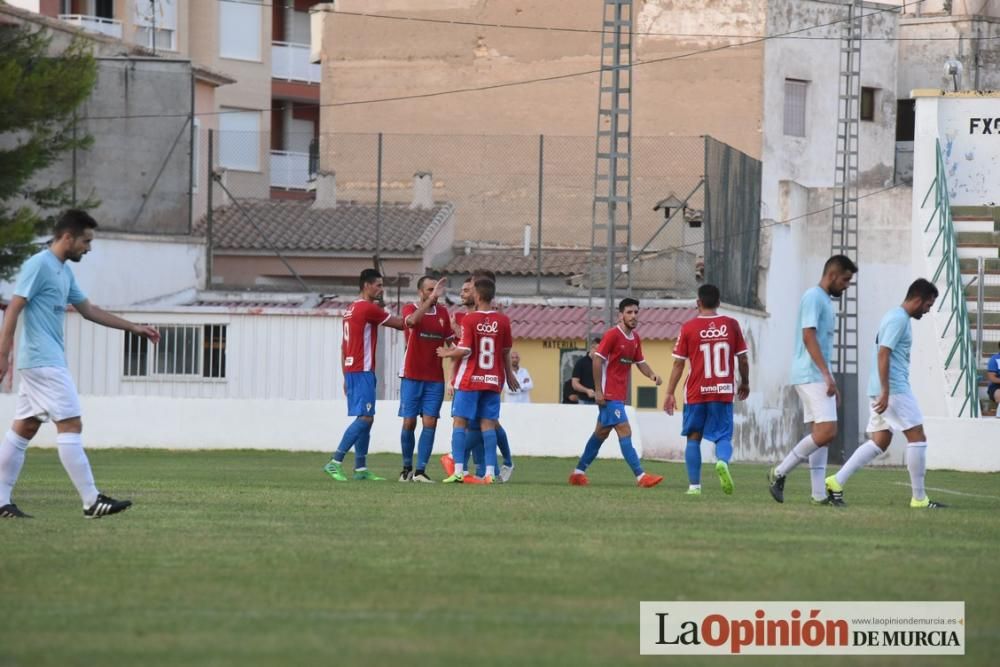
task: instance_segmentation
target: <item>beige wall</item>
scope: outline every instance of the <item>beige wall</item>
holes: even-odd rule
[[[294,279],[280,259],[273,255],[248,255],[220,254],[216,250],[213,266],[213,286],[218,287],[251,287],[258,285],[295,284]],[[366,268],[372,268],[371,258],[354,258],[332,257],[326,258],[286,256],[289,262],[306,281],[329,284],[354,284],[353,280]],[[404,278],[411,278],[411,282],[423,274],[422,261],[418,258],[383,258],[383,271],[388,280],[401,274]],[[386,301],[395,301],[395,288],[387,288]],[[404,287],[404,299],[408,291],[412,293],[412,287]]]
[[[323,32],[323,104],[502,83],[596,69],[600,63],[600,36],[593,33],[547,32],[433,24],[328,14]],[[322,132],[357,132],[594,135],[596,119],[596,74],[556,81],[429,99],[322,109]],[[756,157],[761,153],[759,132],[762,86],[762,50],[758,47],[745,47],[671,61],[635,67],[634,132],[636,136],[711,134]],[[501,1],[341,0],[335,4],[338,11],[380,13],[474,21],[591,29],[601,25],[601,0],[528,0],[515,4]],[[672,33],[675,19],[682,18],[692,33],[745,33],[764,29],[763,3],[752,0],[727,0],[710,3],[720,9],[701,21],[696,10],[675,9],[669,0],[647,1],[636,17],[637,29]],[[635,59],[648,60],[678,56],[708,45],[704,38],[649,37],[638,40]],[[448,7],[443,10],[428,10],[427,6]]]

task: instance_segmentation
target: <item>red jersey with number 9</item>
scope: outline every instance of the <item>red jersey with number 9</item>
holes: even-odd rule
[[[360,298],[349,306],[343,316],[343,331],[342,350],[343,372],[373,371],[375,367],[378,333],[378,327],[390,318],[390,313],[374,303]]]
[[[510,322],[508,316],[492,311],[477,311],[467,314],[462,320],[462,335],[457,347],[467,351],[466,356],[461,359],[457,376],[457,389],[464,391],[487,391],[500,392],[506,381],[505,374],[504,353],[513,347]]]
[[[734,318],[721,315],[699,316],[682,325],[673,353],[674,358],[688,360],[691,368],[686,383],[686,403],[691,404],[709,402],[730,403],[734,401],[736,356],[747,353],[748,349],[739,324]]]

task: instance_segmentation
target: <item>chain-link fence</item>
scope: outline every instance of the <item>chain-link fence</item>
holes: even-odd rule
[[[330,217],[354,215],[358,225],[375,225],[381,228],[366,235],[372,247],[334,248],[364,258],[392,256],[397,224],[423,225],[421,219],[400,222],[401,212],[429,207],[448,207],[452,221],[423,267],[449,275],[463,275],[473,268],[488,268],[503,276],[505,295],[588,296],[588,266],[602,256],[603,231],[597,234],[596,249],[592,243],[595,146],[594,137],[365,134],[282,132],[281,138],[250,130],[214,130],[211,153],[220,177],[213,198],[216,235],[231,217],[217,209],[240,205],[240,219],[257,218],[264,233],[275,224],[274,201],[322,199]],[[705,240],[705,137],[666,137],[634,137],[632,143],[632,291],[640,297],[692,297],[703,276]],[[754,253],[739,265],[756,265],[756,234],[747,233],[746,224],[758,225],[759,170],[725,175],[712,163],[718,205],[727,221],[719,233],[729,235],[729,220],[738,209],[741,240]],[[313,234],[305,213],[295,214],[292,209],[315,205],[302,203],[285,208],[284,226],[302,225],[302,234]],[[299,251],[270,237],[274,251]],[[195,207],[205,218],[207,200]],[[200,171],[200,180],[207,184],[208,170]],[[196,143],[208,146],[207,135]],[[360,216],[358,208],[374,211]]]

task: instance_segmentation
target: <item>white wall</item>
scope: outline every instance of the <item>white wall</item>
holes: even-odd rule
[[[161,397],[109,397],[81,396],[86,447],[119,447],[189,449],[274,449],[333,453],[344,431],[355,418],[347,417],[347,404],[342,400],[329,401],[184,399]],[[509,436],[514,455],[578,457],[593,431],[597,412],[596,407],[552,404],[503,405],[501,420]],[[370,448],[371,453],[399,453],[400,420],[397,416],[398,401],[379,401]],[[450,451],[451,419],[444,417],[435,432],[435,456]],[[633,443],[641,456],[643,439],[641,423],[633,409],[626,407],[633,430]],[[616,437],[612,435],[601,449],[600,458],[622,458]],[[46,424],[33,442],[43,446],[55,446],[55,429]],[[15,395],[0,395],[0,414],[13,415]],[[450,402],[442,406],[442,415],[450,415]],[[325,459],[320,456],[317,460],[317,473]]]
[[[99,230],[91,250],[79,263],[69,264],[81,288],[92,302],[104,307],[123,306],[153,299],[204,286],[205,247],[204,240],[192,237],[174,237],[103,233]],[[12,295],[16,278],[10,283],[0,283],[0,294],[7,299]]]
[[[1000,98],[1000,94],[978,98],[958,97],[946,97],[939,100],[938,107],[938,133],[944,158],[952,205],[1000,205]]]

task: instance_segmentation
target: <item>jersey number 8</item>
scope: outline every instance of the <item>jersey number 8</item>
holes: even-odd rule
[[[479,340],[478,368],[482,370],[490,370],[494,367],[495,357],[495,341],[491,338],[484,337]]]

